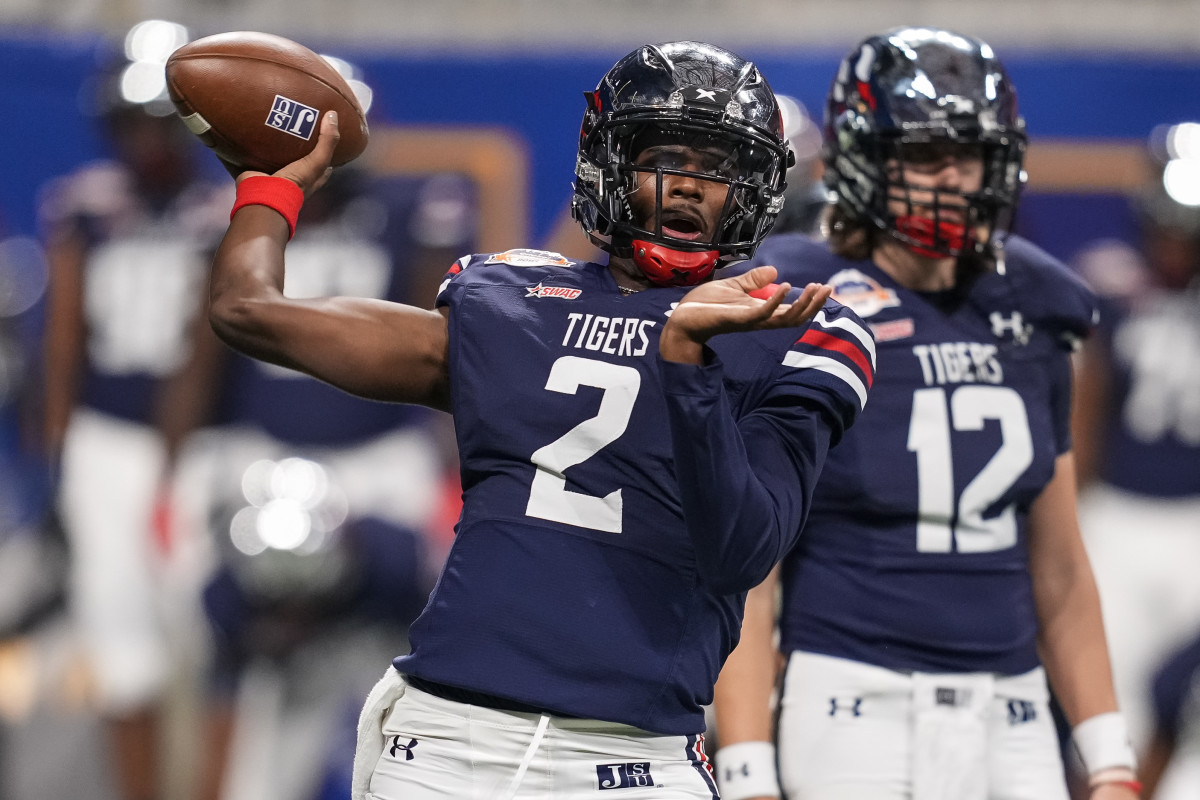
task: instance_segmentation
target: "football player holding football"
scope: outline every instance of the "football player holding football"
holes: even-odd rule
[[[249,355],[306,372],[356,394],[448,410],[455,420],[465,502],[445,569],[411,635],[412,651],[396,659],[363,707],[354,796],[382,798],[584,798],[606,789],[645,788],[656,798],[715,798],[718,794],[703,749],[704,714],[719,667],[735,643],[744,598],[795,541],[825,454],[859,415],[874,375],[873,341],[856,314],[827,301],[829,287],[814,283],[795,293],[768,268],[717,280],[717,268],[752,255],[780,209],[788,151],[776,98],[756,65],[709,43],[677,42],[639,48],[620,60],[587,96],[576,170],[574,212],[588,236],[610,254],[609,264],[582,262],[534,249],[464,256],[447,273],[433,310],[356,298],[288,299],[282,293],[286,245],[300,200],[323,183],[338,136],[335,118],[324,117],[316,150],[273,175],[239,175],[239,200],[212,272],[210,318],[221,338]]]
[[[1094,323],[1095,298],[1065,267],[1027,241],[1004,234],[1024,178],[1025,129],[1012,83],[987,43],[937,28],[905,28],[866,38],[844,58],[827,98],[824,155],[827,186],[837,198],[827,211],[828,242],[797,235],[773,237],[754,256],[793,282],[819,281],[868,322],[878,340],[879,366],[871,405],[830,456],[818,481],[805,531],[772,579],[751,594],[741,643],[723,672],[715,697],[721,746],[716,760],[725,800],[785,795],[807,800],[1066,799],[1064,768],[1048,702],[1047,677],[1069,721],[1096,800],[1132,798],[1137,788],[1132,751],[1115,701],[1096,587],[1080,537],[1075,508],[1075,470],[1069,433],[1071,349]],[[783,585],[779,648],[785,657],[775,752],[770,705],[777,663],[773,641],[776,580]]]

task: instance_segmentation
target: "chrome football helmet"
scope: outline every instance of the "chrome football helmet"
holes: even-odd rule
[[[965,253],[990,254],[995,232],[1009,228],[1025,176],[1023,165],[1027,139],[1024,120],[1018,113],[1016,93],[1003,67],[989,46],[980,40],[941,29],[911,27],[867,38],[849,53],[842,62],[827,98],[824,147],[825,181],[845,215],[893,235],[917,253],[931,257],[958,256]],[[940,144],[960,144],[979,148],[983,161],[983,179],[979,191],[955,192],[938,189],[944,208],[966,209],[966,220],[939,216],[939,200],[933,199],[933,215],[913,213],[916,205],[931,207],[927,199],[916,202],[897,165],[906,161],[906,150]],[[904,213],[892,210],[897,199],[907,204]]]
[[[718,266],[750,257],[771,227],[783,204],[784,174],[790,158],[779,107],[772,89],[753,63],[711,44],[690,41],[643,46],[618,61],[592,92],[586,92],[587,107],[581,128],[572,212],[594,244],[613,255],[632,259],[651,282],[660,285],[691,285],[705,280]],[[726,184],[728,191],[714,235],[704,240],[685,239],[663,233],[663,176],[673,174]],[[635,167],[634,160],[643,149],[665,141],[721,152],[727,156],[720,171],[697,172],[667,167]],[[656,211],[649,223],[635,219],[628,199],[639,183],[639,175],[655,174],[657,190]]]

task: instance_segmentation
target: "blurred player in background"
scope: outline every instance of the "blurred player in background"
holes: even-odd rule
[[[220,346],[205,323],[197,297],[204,280],[206,262],[227,217],[228,186],[203,179],[193,158],[199,148],[165,101],[133,102],[123,91],[123,71],[115,69],[99,81],[93,110],[112,149],[112,159],[89,164],[47,186],[41,210],[50,275],[45,332],[45,446],[59,473],[58,506],[72,551],[71,602],[100,714],[109,721],[117,782],[126,800],[150,800],[162,792],[159,714],[178,646],[192,646],[198,639],[187,584],[199,579],[188,563],[189,543],[172,539],[173,467],[189,433],[207,419],[216,387],[215,366]]]
[[[448,417],[425,408],[360,399],[299,372],[230,353],[221,408],[222,429],[210,442],[209,480],[213,486],[210,521],[221,563],[205,594],[205,604],[216,635],[208,767],[202,771],[203,800],[246,797],[286,800],[347,795],[360,702],[379,676],[379,664],[406,647],[407,628],[424,605],[444,555],[446,536],[435,536],[432,525],[442,521],[443,483],[453,467]],[[299,298],[342,295],[432,306],[437,281],[461,253],[470,251],[477,207],[470,181],[453,173],[378,179],[350,165],[336,171],[325,186],[305,204],[288,250],[287,297]]]
[[[724,800],[786,796],[808,800],[1066,799],[1067,791],[1057,734],[1048,703],[1047,674],[1072,724],[1099,800],[1135,797],[1133,759],[1113,694],[1098,598],[1075,517],[1075,473],[1069,432],[1070,351],[1092,324],[1095,299],[1067,269],[1025,240],[1003,236],[1024,177],[1025,130],[1006,71],[984,42],[942,30],[909,27],[866,38],[843,61],[830,90],[826,113],[825,176],[837,199],[828,211],[828,243],[797,235],[768,238],[751,263],[775,265],[792,282],[823,281],[871,326],[879,346],[879,368],[868,409],[825,463],[804,532],[773,578],[750,594],[741,642],[724,669],[715,696],[721,748],[715,758]],[[786,660],[779,703],[777,784],[771,701],[776,682],[775,592],[781,582],[780,647]]]
[[[1129,718],[1133,741],[1138,748],[1148,746],[1151,722],[1150,686],[1153,670],[1200,626],[1200,583],[1193,568],[1200,563],[1200,206],[1189,206],[1172,196],[1162,178],[1171,178],[1171,165],[1158,173],[1135,201],[1142,236],[1138,247],[1103,240],[1085,249],[1074,260],[1080,272],[1100,293],[1105,303],[1098,335],[1083,348],[1079,362],[1075,426],[1081,489],[1081,522],[1104,607],[1118,696]],[[1182,133],[1200,131],[1198,124],[1167,129],[1186,155]]]
[[[1170,653],[1156,670],[1151,681],[1152,724],[1141,768],[1145,784],[1144,799],[1149,800],[1189,800],[1196,796],[1196,787],[1200,785],[1200,633]]]
[[[803,103],[791,96],[778,95],[786,136],[794,163],[788,170],[784,205],[778,216],[770,235],[798,232],[819,235],[821,215],[826,205],[826,190],[822,181],[823,167],[820,157],[822,137],[819,124],[812,119]]]
[[[235,214],[213,266],[210,316],[221,337],[252,356],[297,368],[357,394],[451,410],[456,427],[465,500],[453,547],[429,603],[411,630],[412,653],[396,659],[363,707],[354,786],[356,798],[593,797],[598,790],[643,788],[657,798],[713,798],[716,793],[702,745],[703,715],[719,665],[734,642],[745,590],[761,580],[799,532],[811,486],[829,447],[860,412],[873,373],[872,340],[855,316],[825,300],[829,289],[812,284],[781,305],[790,286],[767,287],[775,272],[768,268],[729,280],[710,280],[716,267],[752,254],[778,212],[787,152],[775,97],[755,65],[710,44],[678,42],[639,48],[618,62],[588,97],[577,166],[576,214],[588,235],[612,255],[607,266],[531,249],[462,257],[446,274],[435,310],[345,298],[295,300],[284,297],[284,254],[299,200],[322,184],[336,140],[336,121],[326,115],[315,152],[270,176],[241,176]]]

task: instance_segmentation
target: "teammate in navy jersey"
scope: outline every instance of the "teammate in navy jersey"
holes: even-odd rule
[[[647,788],[655,798],[716,798],[716,790],[702,745],[703,712],[720,666],[736,640],[745,591],[760,582],[795,539],[826,453],[862,410],[874,373],[873,341],[857,316],[827,299],[829,288],[815,283],[794,294],[769,267],[730,279],[712,280],[716,268],[751,255],[779,211],[787,149],[775,96],[755,65],[710,44],[681,42],[640,47],[618,62],[587,97],[576,171],[574,212],[589,237],[611,255],[607,266],[531,249],[465,256],[452,266],[439,293],[437,310],[351,299],[289,300],[281,295],[290,208],[322,182],[336,138],[336,120],[326,116],[315,152],[271,176],[240,177],[237,210],[213,265],[210,316],[220,336],[249,355],[298,368],[356,394],[449,410],[456,426],[465,501],[454,544],[428,605],[411,630],[412,651],[396,660],[363,707],[354,791],[357,798],[590,797],[602,790]]]
[[[1026,137],[1010,81],[986,43],[943,30],[908,28],[866,38],[843,61],[828,96],[824,161],[836,203],[827,210],[828,242],[790,234],[767,239],[751,263],[775,265],[792,282],[822,281],[872,327],[880,353],[871,405],[827,460],[814,494],[806,527],[779,569],[749,597],[742,639],[716,686],[717,770],[726,800],[785,795],[806,800],[1054,799],[1068,796],[1042,663],[1071,723],[1095,785],[1094,799],[1133,797],[1133,759],[1114,699],[1097,594],[1076,523],[1074,468],[1069,439],[1070,350],[1092,325],[1095,302],[1087,289],[1054,259],[1018,237],[998,238],[1018,199]],[[779,648],[786,659],[778,708],[778,783],[770,704],[779,662],[773,640],[776,583],[783,585]]]
[[[1200,630],[1184,645],[1169,653],[1166,659],[1154,669],[1151,681],[1152,711],[1151,731],[1143,759],[1145,790],[1144,797],[1148,800],[1186,800],[1195,796],[1196,787],[1200,784]]]
[[[1136,248],[1109,240],[1095,242],[1072,260],[1105,301],[1101,326],[1080,353],[1075,425],[1080,477],[1080,521],[1104,607],[1118,698],[1128,718],[1136,751],[1148,746],[1152,722],[1151,683],[1154,669],[1167,654],[1184,643],[1200,623],[1200,584],[1193,569],[1200,557],[1200,208],[1180,204],[1168,194],[1158,174],[1136,202],[1143,234]]]
[[[200,641],[195,596],[186,594],[201,572],[189,555],[194,549],[171,524],[178,497],[175,469],[191,432],[206,421],[215,384],[214,367],[221,345],[205,323],[196,290],[203,284],[207,259],[219,239],[231,193],[224,183],[204,178],[195,159],[200,150],[166,99],[145,104],[121,96],[121,74],[114,70],[98,80],[96,111],[113,154],[53,180],[43,191],[40,212],[49,269],[45,337],[45,445],[49,460],[58,467],[57,502],[71,554],[71,606],[97,710],[107,724],[120,797],[130,800],[149,800],[161,792],[159,716],[165,711],[164,694],[179,654]]]

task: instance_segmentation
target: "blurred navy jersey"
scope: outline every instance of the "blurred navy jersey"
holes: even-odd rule
[[[754,261],[775,266],[795,286],[819,280],[834,285],[836,298],[866,319],[878,342],[878,372],[869,407],[828,459],[813,498],[809,520],[797,548],[786,558],[782,646],[903,670],[1020,673],[1036,667],[1036,620],[1027,563],[1027,510],[1054,473],[1056,457],[1069,450],[1070,351],[1092,324],[1095,299],[1060,263],[1022,239],[1009,238],[1003,270],[980,275],[964,297],[915,292],[899,285],[871,261],[852,262],[833,256],[823,244],[798,234],[768,239]]]
[[[1200,285],[1185,291],[1143,290],[1131,303],[1106,303],[1098,333],[1110,356],[1111,374],[1108,427],[1099,469],[1100,478],[1112,486],[1151,498],[1179,498],[1200,496]]]
[[[53,182],[48,188],[39,214],[50,238],[73,238],[87,253],[83,282],[87,351],[79,398],[80,404],[126,420],[144,423],[150,419],[157,382],[181,368],[192,352],[191,326],[197,323],[210,256],[227,224],[234,191],[231,185],[197,181],[169,199],[139,193],[130,170],[115,162],[97,162]]]
[[[1197,729],[1200,721],[1200,636],[1197,636],[1170,654],[1154,674],[1151,691],[1158,732],[1174,743],[1183,742],[1186,736],[1200,733]]]
[[[736,642],[745,591],[763,578],[794,539],[826,450],[858,416],[873,376],[873,344],[860,319],[832,303],[809,328],[715,337],[706,367],[664,363],[658,356],[658,336],[686,288],[621,294],[608,267],[534,250],[462,258],[444,282],[438,303],[449,311],[449,368],[465,501],[454,545],[428,605],[411,630],[413,653],[394,662],[406,674],[531,705],[559,714],[618,722],[665,734],[698,733],[720,666]]]

